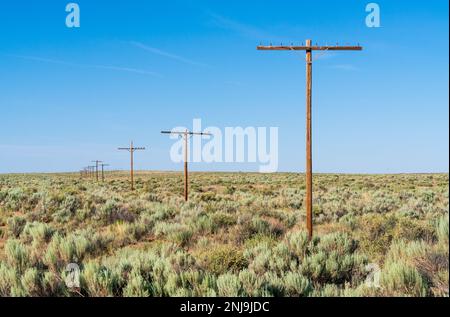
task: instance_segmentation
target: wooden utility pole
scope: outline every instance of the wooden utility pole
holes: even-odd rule
[[[306,196],[305,200],[306,218],[306,223],[309,239],[311,239],[313,235],[313,225],[312,202],[313,195],[312,194],[312,187],[313,183],[312,176],[312,102],[312,51],[361,51],[363,47],[359,46],[313,46],[311,40],[307,40],[306,45],[298,46],[258,46],[256,50],[270,50],[293,51],[306,51]]]
[[[211,136],[211,134],[209,133],[197,132],[193,132],[189,131],[186,129],[187,130],[183,132],[171,131],[161,131],[162,134],[172,134],[181,136],[184,140],[184,197],[185,201],[188,201],[189,180],[188,179],[188,160],[189,156],[188,153],[189,145],[188,141],[190,137],[194,135],[207,136]]]
[[[106,181],[105,180],[104,173],[104,167],[109,166],[109,164],[106,164],[102,163],[101,165],[100,163],[101,169],[101,174],[102,182]]]
[[[103,163],[101,162],[103,161],[96,160],[92,161],[92,162],[96,163],[95,168],[96,181],[98,182],[99,180],[99,163]]]
[[[95,166],[88,166],[89,177],[93,177],[94,176],[94,172]]]
[[[131,147],[125,148],[118,148],[118,150],[126,150],[130,152],[130,169],[131,187],[132,192],[134,189],[134,152],[138,150],[145,150],[145,147],[134,147],[133,145],[133,141],[131,141],[130,146]]]
[[[86,167],[84,167],[82,171],[83,171],[83,178],[87,178],[88,176],[88,168]]]

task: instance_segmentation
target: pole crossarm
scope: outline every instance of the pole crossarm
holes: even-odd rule
[[[124,150],[131,151],[142,150],[146,150],[146,148],[144,147],[134,147],[132,148],[118,148],[118,150]]]
[[[257,46],[257,50],[284,50],[289,51],[293,50],[300,51],[355,51],[359,51],[363,50],[363,47],[356,45],[358,46]]]
[[[209,136],[213,135],[211,133],[199,132],[194,132],[188,131],[184,132],[176,131],[161,131],[162,134],[171,134],[188,135],[202,135]]]

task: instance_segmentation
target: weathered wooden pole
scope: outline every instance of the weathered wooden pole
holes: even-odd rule
[[[101,164],[101,174],[102,182],[106,181],[105,180],[104,173],[104,168],[105,166],[109,166],[109,164]]]
[[[311,239],[313,235],[312,214],[312,53],[311,49],[307,49],[306,52],[306,197],[305,201],[306,215],[307,229],[309,238]],[[306,40],[306,46],[311,48],[311,40]]]
[[[130,146],[126,148],[118,148],[118,150],[126,150],[130,152],[130,169],[131,187],[132,192],[134,189],[134,151],[139,150],[145,150],[145,147],[134,147],[133,145],[133,141],[131,141]]]
[[[184,197],[185,201],[188,201],[189,181],[188,171],[189,151],[188,153],[189,146],[188,139],[192,136],[196,135],[205,136],[211,136],[211,134],[209,133],[197,132],[192,132],[186,129],[186,130],[182,132],[180,131],[161,131],[162,134],[178,135],[184,138],[184,192]]]
[[[102,163],[102,161],[98,160],[94,160],[96,161],[91,161],[97,164],[95,166],[95,172],[96,180],[98,183],[99,179],[99,163]]]
[[[188,140],[189,134],[188,136],[188,131],[187,129],[184,135],[185,141],[184,139],[185,144],[184,145],[185,149],[184,158],[184,195],[185,201],[188,201],[188,156]]]
[[[133,192],[134,188],[134,171],[133,152],[134,154],[133,145],[133,141],[131,141],[130,150],[130,169],[131,185],[131,189]]]
[[[311,239],[313,235],[313,224],[312,203],[313,199],[312,190],[313,183],[312,172],[312,51],[359,51],[363,49],[360,45],[354,46],[312,46],[312,41],[307,39],[306,45],[296,46],[286,46],[282,45],[278,46],[258,46],[257,49],[260,50],[299,51],[306,51],[306,195],[305,199],[306,219],[306,225],[309,238]]]

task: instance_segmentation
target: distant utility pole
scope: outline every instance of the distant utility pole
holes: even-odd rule
[[[131,147],[125,148],[118,148],[118,150],[126,150],[130,152],[130,167],[131,187],[132,192],[134,189],[134,173],[133,168],[134,170],[134,164],[133,160],[134,152],[138,150],[145,150],[145,147],[134,147],[133,145],[133,141],[131,141],[130,146]]]
[[[101,174],[102,182],[106,181],[105,180],[104,173],[104,167],[109,166],[109,164],[106,164],[102,163],[101,165],[100,163],[101,169]]]
[[[312,125],[311,121],[312,95],[312,51],[361,51],[362,47],[358,45],[358,46],[312,46],[312,40],[307,40],[305,46],[271,46],[258,46],[256,50],[268,50],[291,51],[306,51],[306,200],[305,206],[306,210],[308,236],[311,239],[313,235],[312,212]]]
[[[93,162],[96,163],[95,168],[96,181],[98,182],[99,178],[99,173],[98,173],[99,171],[98,166],[99,168],[99,163],[101,163],[103,162],[99,160],[95,160],[91,162]]]
[[[83,170],[83,177],[88,178],[89,176],[89,172],[88,167],[84,167]]]
[[[89,176],[89,177],[93,177],[94,176],[94,172],[95,166],[88,166]]]
[[[188,156],[189,158],[188,151],[189,146],[188,144],[188,140],[191,136],[196,135],[204,136],[202,135],[210,136],[211,134],[210,133],[194,132],[192,132],[187,130],[183,132],[169,131],[161,131],[162,134],[171,134],[178,135],[184,138],[184,197],[185,201],[188,201]]]

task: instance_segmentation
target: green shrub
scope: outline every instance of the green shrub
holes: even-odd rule
[[[3,297],[7,297],[11,296],[11,291],[17,284],[17,273],[14,267],[9,266],[4,263],[0,262],[0,296]]]
[[[59,273],[56,273],[52,271],[45,271],[43,275],[42,282],[43,297],[44,296],[52,297],[61,296],[66,296],[67,294],[67,289],[64,283],[64,282],[59,275]]]
[[[140,273],[135,270],[133,270],[130,274],[127,285],[124,289],[123,292],[123,296],[128,297],[149,297],[150,295],[149,288],[150,288],[149,284],[140,274]]]
[[[26,224],[26,219],[22,217],[16,216],[15,216],[11,218],[8,218],[7,223],[8,233],[9,237],[14,238],[18,238],[22,232]]]
[[[228,245],[221,245],[219,246],[215,246],[203,254],[203,258],[204,266],[207,271],[217,275],[223,274],[229,272],[238,272],[247,267],[249,262],[244,258],[243,252],[236,248]]]
[[[392,262],[385,266],[381,275],[381,283],[383,288],[388,296],[426,296],[427,292],[427,286],[421,275],[419,273],[414,267],[408,265],[403,262]]]
[[[305,231],[295,231],[297,232],[292,232],[287,235],[286,238],[286,242],[287,246],[292,253],[297,257],[302,260],[307,254],[310,243],[308,235]]]
[[[447,214],[443,216],[437,221],[437,222],[435,230],[439,243],[449,246],[449,215]]]
[[[48,246],[43,259],[43,263],[55,270],[64,267],[70,263],[79,263],[88,255],[92,254],[101,249],[105,243],[102,238],[102,237],[88,230],[82,230],[73,233],[65,237],[58,233],[53,236]]]
[[[180,246],[186,246],[189,242],[193,235],[192,229],[188,226],[183,224],[177,223],[172,223],[158,222],[155,226],[154,231],[156,236],[163,236],[163,235],[167,236],[169,240],[174,242]]]
[[[243,294],[243,296],[259,297],[262,296],[262,289],[263,283],[264,281],[262,277],[257,275],[254,271],[246,269],[244,269],[239,272],[239,279],[242,286]]]
[[[301,275],[302,274],[291,272],[289,272],[285,274],[283,278],[285,287],[284,286],[286,296],[308,296],[312,288],[310,283],[308,279]]]
[[[37,222],[33,222],[31,223],[27,223],[22,233],[22,236],[25,240],[30,241],[30,240],[38,242],[48,242],[51,238],[52,235],[54,231],[50,226],[44,223]]]
[[[27,248],[20,241],[16,240],[8,240],[5,245],[5,253],[7,262],[11,267],[15,268],[18,274],[22,274],[28,266],[30,262],[29,254]]]
[[[94,297],[103,297],[118,296],[120,293],[120,280],[119,276],[106,267],[93,262],[89,262],[84,268],[81,273],[80,280],[83,289],[87,292],[89,296]]]
[[[217,282],[218,295],[222,297],[234,297],[241,296],[242,288],[242,286],[237,276],[230,274],[223,274],[218,277]]]
[[[360,238],[360,246],[363,251],[375,260],[379,260],[385,256],[394,237],[394,230],[397,223],[396,217],[383,215],[368,215],[363,217],[359,220],[358,227],[361,231]]]
[[[41,278],[39,273],[37,269],[35,268],[28,268],[24,273],[21,278],[21,284],[23,289],[27,296],[35,297],[43,295],[42,291]]]

